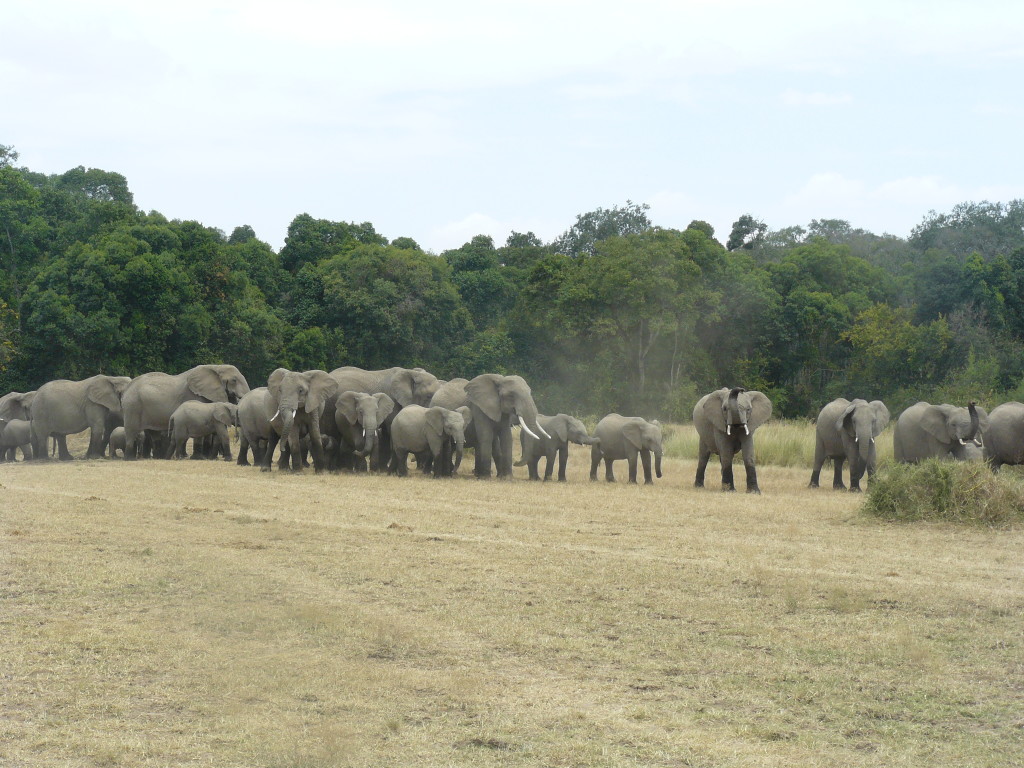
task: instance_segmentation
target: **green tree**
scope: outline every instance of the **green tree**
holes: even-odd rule
[[[652,228],[652,224],[647,214],[650,206],[646,204],[638,204],[628,200],[623,207],[614,206],[611,210],[600,208],[593,211],[578,215],[576,221],[572,227],[556,239],[552,245],[554,250],[572,257],[593,254],[597,243],[608,238],[639,234]]]

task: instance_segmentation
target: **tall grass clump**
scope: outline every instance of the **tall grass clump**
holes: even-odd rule
[[[863,509],[865,513],[885,519],[905,522],[925,520],[1004,526],[1024,522],[1024,482],[1009,473],[994,474],[986,464],[978,462],[960,462],[931,459],[918,464],[888,463],[882,467],[869,484]]]
[[[815,424],[804,421],[775,420],[759,427],[754,435],[755,451],[755,461],[759,464],[768,464],[787,467],[812,465],[815,445]],[[692,424],[666,426],[664,449],[667,456],[675,458],[696,460],[698,456],[699,438]],[[740,453],[736,455],[735,462],[743,461]]]

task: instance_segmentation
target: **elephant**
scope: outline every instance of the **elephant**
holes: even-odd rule
[[[122,413],[122,397],[132,379],[124,376],[109,376],[100,374],[80,381],[57,380],[46,383],[37,390],[31,404],[31,425],[33,453],[36,459],[47,460],[47,441],[51,434],[63,435],[75,434],[89,428],[90,440],[86,458],[102,458],[109,433],[107,429],[108,415]],[[61,442],[60,459],[66,461],[72,458],[66,447],[66,443]]]
[[[21,419],[6,419],[0,418],[0,462],[9,461],[16,461],[16,451],[20,448],[24,460],[30,460],[33,456],[31,444],[31,426],[29,421]]]
[[[589,435],[584,424],[579,419],[563,413],[552,416],[538,415],[538,423],[551,437],[531,438],[525,430],[521,431],[520,436],[522,453],[520,460],[512,466],[527,466],[530,480],[540,480],[538,467],[541,456],[546,457],[544,480],[549,480],[553,473],[556,455],[558,459],[558,482],[565,482],[569,442],[581,445],[593,445],[599,443],[599,439]]]
[[[890,414],[883,402],[878,400],[868,402],[862,399],[848,400],[844,398],[837,398],[823,407],[819,413],[816,423],[816,442],[814,464],[809,487],[818,488],[820,472],[826,458],[832,459],[834,466],[833,488],[837,490],[845,489],[842,478],[843,461],[849,460],[850,492],[859,492],[861,479],[866,471],[870,479],[875,473],[876,454],[875,439],[889,423]]]
[[[235,366],[224,364],[210,364],[197,366],[176,375],[157,372],[142,374],[131,381],[122,398],[126,442],[125,459],[136,459],[136,443],[143,430],[167,431],[171,415],[178,406],[187,401],[226,402],[237,404],[249,390],[246,379]]]
[[[334,397],[333,428],[330,435],[337,434],[337,446],[332,453],[334,458],[333,464],[335,468],[365,468],[364,458],[372,454],[380,428],[385,423],[396,408],[394,400],[385,393],[368,394],[354,391],[341,391]],[[331,415],[326,411],[322,420],[326,422]]]
[[[603,458],[608,482],[614,482],[613,461],[626,459],[629,467],[629,483],[637,484],[637,455],[641,458],[646,485],[653,484],[651,469],[651,454],[655,457],[655,473],[658,478],[662,478],[662,431],[659,421],[649,422],[640,417],[626,417],[613,412],[600,419],[593,436],[597,439],[592,443],[590,479],[596,482],[598,466]]]
[[[245,395],[238,404],[238,420],[240,435],[237,463],[241,466],[249,466],[248,453],[251,447],[254,465],[262,465],[264,453],[274,431],[266,411],[265,399],[269,393],[268,387],[258,387]]]
[[[169,428],[171,439],[167,457],[185,458],[185,446],[189,438],[194,439],[193,460],[206,457],[201,444],[203,438],[214,434],[226,461],[232,460],[227,427],[236,425],[238,420],[238,406],[230,403],[218,402],[211,403],[195,401],[186,401],[175,410],[169,419]],[[215,458],[217,452],[212,452]]]
[[[378,470],[386,468],[392,454],[390,447],[390,423],[402,407],[414,404],[427,407],[440,386],[438,379],[432,374],[420,368],[409,369],[400,367],[378,370],[366,370],[349,366],[333,369],[330,374],[338,383],[338,393],[349,391],[371,394],[385,393],[394,403],[394,409],[381,425],[375,443],[369,450],[371,469]],[[335,433],[336,429],[332,420],[327,418],[324,425],[328,433],[340,440],[342,435]],[[328,411],[333,404],[329,402]]]
[[[1017,465],[1024,464],[1024,403],[1013,401],[1000,404],[988,414],[989,427],[984,434],[984,456],[994,472],[998,472],[1002,464]]]
[[[268,392],[264,399],[265,413],[273,427],[261,466],[261,471],[270,471],[271,459],[279,441],[287,442],[293,471],[301,470],[300,438],[308,432],[315,473],[320,474],[325,468],[325,457],[320,427],[322,415],[326,407],[327,399],[338,391],[338,381],[325,371],[317,370],[298,372],[278,367],[268,378]]]
[[[108,442],[108,455],[110,459],[117,458],[116,452],[120,450],[123,458],[125,447],[125,435],[123,426],[117,426],[111,432]]]
[[[916,463],[929,458],[950,458],[962,461],[984,459],[982,438],[989,426],[989,418],[985,410],[971,401],[966,408],[948,404],[934,405],[921,401],[903,411],[896,422],[893,441],[895,461],[903,463]]]
[[[516,375],[482,374],[471,380],[453,379],[435,394],[431,404],[454,410],[465,405],[470,408],[472,416],[467,442],[475,451],[475,475],[482,478],[491,476],[493,462],[499,478],[512,477],[512,423],[516,420],[531,438],[538,439],[540,435],[551,438],[537,422],[538,410],[533,400],[531,390],[525,379]]]
[[[10,392],[0,398],[0,418],[7,421],[16,420],[30,421],[30,406],[35,397],[36,391],[32,391],[27,393],[15,392]]]
[[[735,491],[733,472],[733,460],[737,451],[741,451],[746,472],[747,492],[759,494],[754,453],[754,434],[757,428],[771,417],[772,403],[767,396],[756,390],[749,391],[742,387],[726,387],[707,394],[698,401],[693,412],[693,422],[699,437],[698,461],[695,483],[695,487],[703,487],[706,467],[712,453],[719,455],[721,461],[723,490]]]
[[[409,453],[429,457],[435,478],[447,474],[447,454],[449,449],[453,452],[455,461],[450,474],[457,472],[462,460],[465,443],[465,427],[473,418],[470,409],[464,406],[454,411],[438,406],[424,407],[411,404],[400,410],[392,423],[392,449],[394,456],[391,470],[401,476],[408,475],[407,458]]]

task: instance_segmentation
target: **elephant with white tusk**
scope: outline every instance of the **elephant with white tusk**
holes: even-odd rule
[[[768,397],[758,391],[749,391],[742,387],[721,388],[706,395],[699,400],[693,411],[693,422],[699,437],[698,462],[695,483],[695,487],[703,487],[706,467],[712,453],[719,455],[721,461],[723,490],[734,491],[733,460],[736,452],[742,452],[746,475],[748,493],[760,493],[756,471],[753,440],[756,429],[771,417],[772,405]]]
[[[843,462],[849,460],[850,490],[854,492],[860,491],[860,481],[866,471],[870,479],[875,471],[876,454],[875,439],[887,425],[890,419],[889,411],[881,401],[868,402],[862,399],[849,400],[839,397],[822,408],[816,421],[816,443],[814,465],[809,485],[813,488],[819,487],[820,472],[826,458],[832,459],[834,466],[834,489],[845,489],[842,478]]]
[[[903,411],[896,422],[893,441],[895,461],[906,463],[917,463],[928,458],[950,458],[956,460],[979,460],[983,459],[984,435],[989,427],[989,418],[986,411],[971,401],[966,408],[948,404],[934,405],[921,401]]]
[[[338,383],[330,374],[321,370],[298,372],[278,367],[268,378],[267,394],[264,399],[265,412],[273,429],[261,465],[262,471],[270,471],[271,459],[279,440],[288,443],[292,471],[301,471],[301,455],[300,438],[308,432],[315,473],[320,474],[326,467],[325,457],[320,425],[327,399],[337,392]]]

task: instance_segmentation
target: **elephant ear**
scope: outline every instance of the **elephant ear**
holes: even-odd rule
[[[229,404],[217,404],[214,409],[214,419],[226,426],[231,426],[234,422],[234,421]]]
[[[844,410],[835,423],[835,428],[837,432],[841,432],[846,431],[847,421],[856,410],[859,405],[856,403],[850,403]]]
[[[496,374],[481,374],[466,384],[465,388],[467,396],[470,402],[480,408],[490,421],[497,422],[501,420],[500,396]]]
[[[211,366],[198,366],[187,373],[187,385],[194,394],[211,402],[226,402],[228,398],[222,381],[215,368]]]
[[[727,425],[723,405],[729,393],[727,387],[710,393],[704,403],[703,407],[704,415],[715,428],[722,432],[726,431]]]
[[[445,409],[438,407],[426,408],[425,421],[428,429],[433,432],[439,437],[443,436],[444,432],[445,414]]]
[[[874,420],[872,426],[872,436],[877,437],[883,431],[890,421],[890,412],[881,400],[876,400],[868,404],[874,415]]]
[[[268,388],[269,392],[275,401],[280,401],[282,383],[284,378],[290,371],[284,368],[278,368],[273,371],[268,378]]]
[[[560,418],[551,423],[543,425],[546,431],[554,437],[561,443],[568,443],[568,425],[566,419]],[[538,416],[538,424],[541,417]]]
[[[630,421],[624,424],[622,431],[624,437],[632,446],[638,450],[643,449],[643,435],[642,424]]]
[[[950,444],[955,436],[949,422],[953,408],[949,406],[929,405],[921,416],[920,425],[927,433],[943,444]]]
[[[748,391],[747,394],[750,398],[752,409],[751,413],[747,421],[748,426],[751,431],[756,429],[770,418],[772,411],[772,404],[769,398],[760,391]]]
[[[989,419],[986,410],[979,406],[976,406],[975,409],[979,419],[979,430],[983,433],[988,431],[989,427]]]
[[[354,426],[358,421],[358,400],[360,393],[352,391],[346,391],[339,394],[336,401],[336,412],[341,414],[349,424]]]
[[[414,384],[413,373],[407,370],[397,371],[392,378],[391,383],[391,390],[394,396],[394,401],[398,403],[402,408],[415,403],[414,398]]]
[[[89,383],[86,392],[89,399],[93,402],[102,406],[111,412],[120,415],[122,412],[120,399],[114,387],[113,383],[104,377],[98,377]]]
[[[378,393],[373,396],[377,402],[377,424],[383,423],[388,416],[394,411],[395,403],[393,399],[385,393]]]
[[[462,415],[464,423],[464,428],[468,428],[468,427],[472,421],[472,414],[471,409],[467,406],[460,406],[454,411]]]
[[[337,392],[339,385],[338,381],[322,370],[312,370],[304,372],[309,384],[309,390],[307,394],[305,409],[307,413],[316,413],[324,407],[325,401]]]

